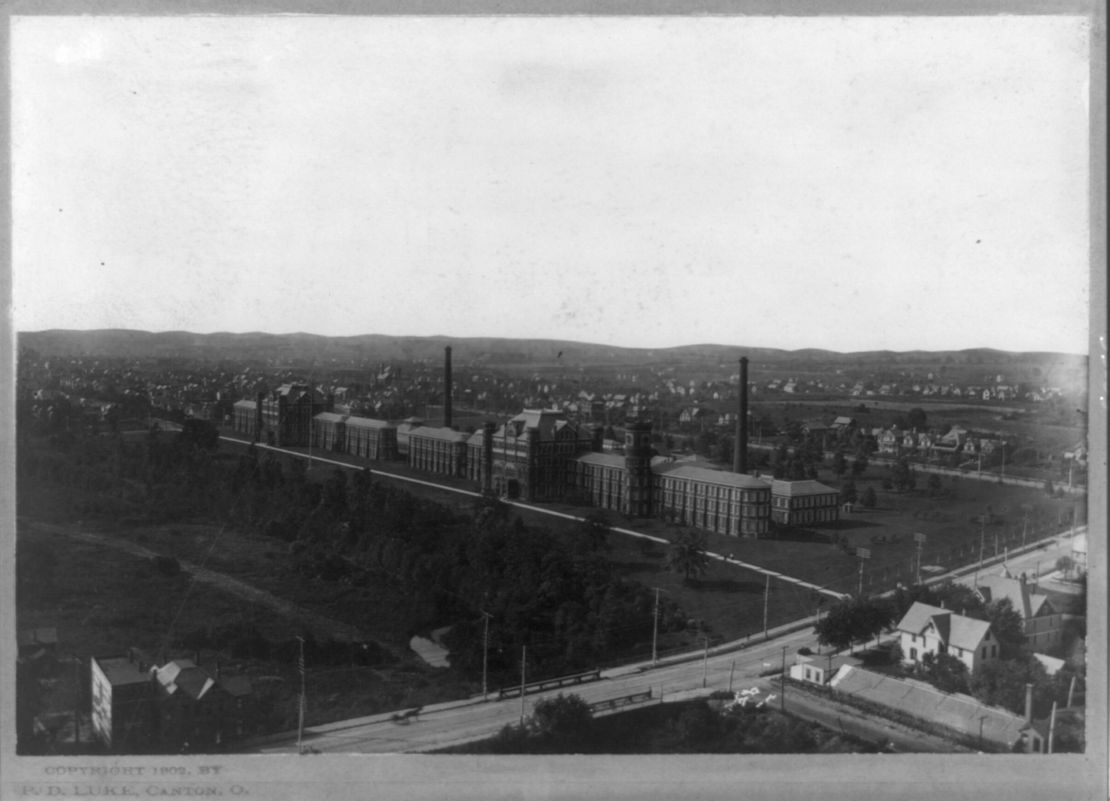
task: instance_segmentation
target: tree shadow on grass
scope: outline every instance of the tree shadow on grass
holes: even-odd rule
[[[659,563],[643,561],[618,561],[613,563],[615,567],[623,571],[634,572],[649,572],[654,573],[663,571],[665,567]]]
[[[748,581],[738,581],[734,579],[708,579],[692,578],[684,583],[692,589],[731,593],[760,594],[764,593],[764,584]]]
[[[853,519],[849,520],[841,519],[835,526],[831,526],[828,531],[841,531],[861,528],[880,527],[880,523],[863,520]]]

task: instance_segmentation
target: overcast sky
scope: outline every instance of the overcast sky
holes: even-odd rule
[[[353,18],[293,17],[13,18],[11,39],[14,313],[17,330],[111,327],[162,330],[539,337],[653,347],[697,343],[838,350],[992,348],[1088,352],[1088,30],[1084,19],[1063,17],[843,18]]]

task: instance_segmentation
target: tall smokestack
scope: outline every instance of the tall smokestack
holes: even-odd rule
[[[748,357],[740,357],[739,362],[740,369],[739,380],[739,405],[734,450],[733,471],[737,473],[747,473],[748,423]]]
[[[452,368],[451,359],[452,349],[448,345],[445,349],[444,380],[444,427],[450,428],[452,425]]]

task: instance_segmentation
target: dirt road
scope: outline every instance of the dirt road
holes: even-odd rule
[[[283,617],[310,628],[319,639],[328,638],[344,642],[367,642],[370,638],[364,636],[356,627],[313,612],[240,580],[219,572],[208,569],[191,562],[179,560],[180,568],[191,575],[194,580],[210,585],[271,610]],[[79,525],[66,526],[36,522],[21,522],[20,526],[25,526],[29,534],[40,531],[99,546],[111,548],[145,559],[152,559],[162,555],[131,541],[83,530]]]

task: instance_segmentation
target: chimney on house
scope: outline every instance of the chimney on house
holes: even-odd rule
[[[448,428],[452,427],[452,368],[451,359],[452,349],[448,345],[445,349],[444,378],[444,427]]]
[[[748,420],[748,357],[740,357],[739,362],[739,405],[734,448],[733,473],[747,473]]]

